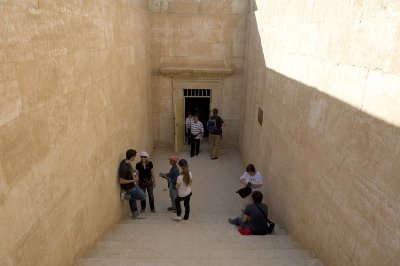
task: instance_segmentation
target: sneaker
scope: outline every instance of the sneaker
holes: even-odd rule
[[[120,193],[120,197],[122,201],[126,199],[125,198],[126,192],[121,191],[123,192]]]
[[[152,209],[151,211],[152,213],[156,213],[155,209]]]
[[[145,219],[146,218],[143,214],[139,214],[139,215],[133,217],[133,219]]]
[[[168,207],[167,210],[170,211],[176,211],[176,208],[170,207]]]
[[[212,157],[211,160],[219,159],[218,158],[218,157]]]
[[[182,217],[181,216],[177,216],[172,219],[175,221],[181,221]]]
[[[229,218],[228,217],[228,222],[231,224],[236,225],[233,221],[233,219]]]

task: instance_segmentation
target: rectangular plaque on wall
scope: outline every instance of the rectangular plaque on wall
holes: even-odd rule
[[[260,108],[258,108],[258,121],[261,126],[262,126],[263,118],[263,110]]]

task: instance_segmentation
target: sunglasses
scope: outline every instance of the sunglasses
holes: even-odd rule
[[[148,158],[145,156],[140,156],[140,158]]]

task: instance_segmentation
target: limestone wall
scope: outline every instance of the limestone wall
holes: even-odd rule
[[[106,231],[110,225],[118,221],[121,211],[116,173],[119,161],[124,157],[127,148],[152,149],[152,133],[150,91],[147,1],[98,0],[82,1],[11,0],[0,2],[0,220],[0,265],[70,265],[74,256],[79,255]]]
[[[235,74],[227,78],[219,78],[222,82],[222,87],[212,91],[215,101],[211,103],[211,108],[215,107],[219,109],[221,116],[228,126],[224,131],[223,146],[237,146],[240,114],[240,99],[243,86],[243,68],[246,19],[248,4],[248,0],[149,0],[149,7],[151,12],[151,61],[152,75],[154,130],[155,142],[159,145],[170,145],[174,143],[174,113],[173,87],[171,78],[159,76],[159,67],[191,67],[210,68],[231,67],[235,69]],[[198,80],[192,78],[191,82]],[[205,77],[199,79],[211,79]],[[183,93],[181,88],[179,93]]]
[[[397,265],[400,258],[400,165],[399,161],[400,155],[400,5],[398,1],[316,1],[286,1],[284,6],[281,1],[253,1],[248,18],[245,69],[245,87],[241,123],[240,148],[246,163],[253,162],[264,175],[266,182],[265,192],[271,209],[272,218],[283,224],[294,237],[316,253],[328,265]],[[263,109],[263,125],[259,125],[257,121],[258,108]]]

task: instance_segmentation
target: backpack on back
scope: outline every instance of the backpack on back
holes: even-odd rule
[[[216,119],[211,117],[207,122],[207,130],[212,134],[217,134],[221,132],[222,132],[221,128],[219,128],[217,127],[217,123]]]

